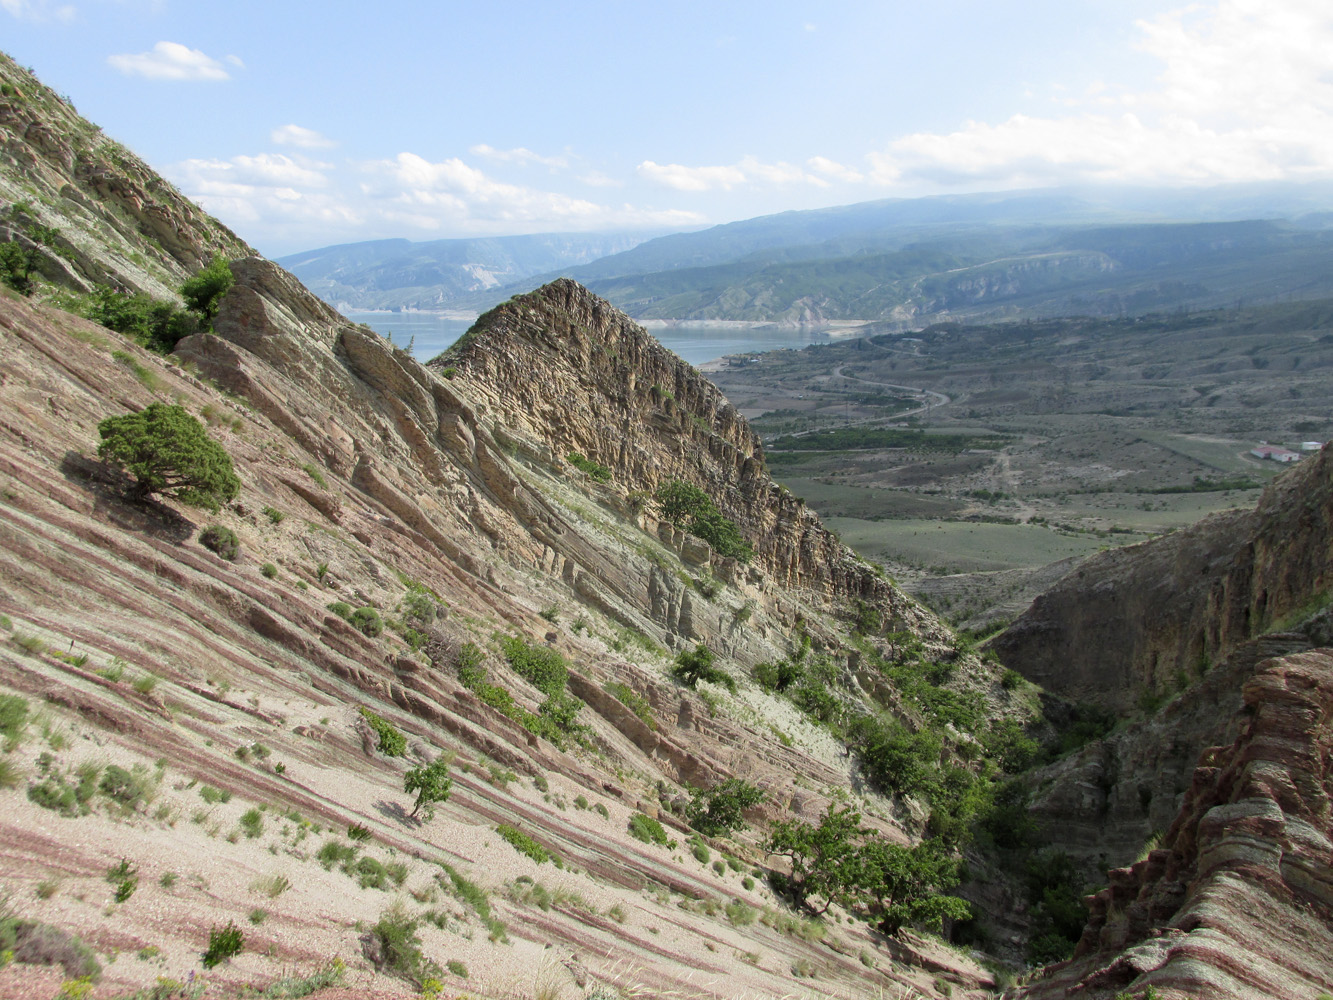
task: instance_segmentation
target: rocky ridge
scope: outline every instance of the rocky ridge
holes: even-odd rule
[[[1091,898],[1091,917],[1073,961],[1050,969],[1022,993],[1030,998],[1137,996],[1152,987],[1160,997],[1313,998],[1328,992],[1333,938],[1333,845],[1330,841],[1330,749],[1333,745],[1333,653],[1325,649],[1265,661],[1243,687],[1242,731],[1231,745],[1209,748],[1201,756],[1179,814],[1158,847],[1131,866],[1110,871],[1110,885]]]

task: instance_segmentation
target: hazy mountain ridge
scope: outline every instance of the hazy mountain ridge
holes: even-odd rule
[[[353,309],[446,309],[465,295],[518,282],[540,273],[573,266],[632,248],[653,236],[649,233],[562,233],[411,242],[405,239],[380,240],[334,246],[286,256],[276,261],[299,277],[310,289],[335,306]]]

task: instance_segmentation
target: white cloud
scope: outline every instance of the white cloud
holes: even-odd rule
[[[77,17],[77,10],[73,5],[52,3],[48,0],[0,0],[0,8],[19,19],[37,22],[50,21],[71,22]]]
[[[150,51],[137,54],[120,54],[109,56],[107,62],[114,68],[127,75],[136,75],[159,80],[197,80],[218,81],[230,79],[230,75],[221,63],[199,50],[175,42],[160,41]],[[228,61],[236,65],[242,65],[237,57],[228,57]]]
[[[433,163],[413,153],[405,152],[392,159],[366,164],[367,180],[361,191],[379,205],[386,216],[424,229],[455,228],[476,231],[497,231],[518,226],[532,232],[541,229],[588,229],[632,224],[687,225],[703,221],[695,212],[658,211],[630,206],[610,207],[562,193],[500,182],[456,157]]]
[[[282,230],[284,226],[312,224],[346,227],[360,224],[364,219],[338,192],[331,190],[328,174],[333,165],[275,154],[261,154],[257,156],[238,156],[227,159],[194,159],[178,164],[169,171],[171,179],[190,197],[198,201],[210,212],[232,225],[247,229],[257,222],[263,228]]]
[[[864,175],[856,170],[822,156],[816,156],[807,160],[807,166],[817,174],[839,181],[847,183],[858,183],[864,180]]]
[[[596,170],[592,170],[587,173],[582,175],[577,178],[580,182],[592,187],[624,187],[624,182]]]
[[[658,164],[648,159],[638,165],[637,172],[641,177],[667,187],[686,192],[729,191],[737,187],[756,184],[778,186],[796,183],[804,183],[819,187],[828,187],[828,182],[798,166],[784,162],[764,163],[752,156],[745,156],[737,164],[726,165],[690,167],[679,164]]]
[[[557,156],[551,157],[543,156],[523,147],[506,150],[497,149],[486,144],[478,144],[469,148],[470,153],[500,162],[515,163],[523,165],[538,164],[556,169],[568,166],[567,158]]]
[[[717,166],[689,167],[678,164],[658,164],[650,160],[645,160],[637,166],[638,175],[654,182],[680,191],[701,192],[718,189],[729,190],[744,183],[746,179],[744,173],[734,166]]]
[[[270,133],[270,139],[277,145],[289,145],[307,149],[330,148],[338,144],[317,131],[294,124],[289,124],[273,129]]]
[[[1208,6],[1196,5],[1137,22],[1140,49],[1162,61],[1162,70],[1154,89],[1116,93],[1100,82],[1076,98],[1060,98],[1072,113],[1052,117],[1015,115],[1000,123],[968,122],[950,133],[917,133],[897,138],[871,157],[871,179],[882,184],[917,182],[1019,186],[1089,180],[1142,183],[1207,183],[1333,176],[1333,80],[1328,53],[1333,50],[1333,9],[1323,0],[1220,0]]]

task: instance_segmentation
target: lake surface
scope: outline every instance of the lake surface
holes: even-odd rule
[[[831,339],[828,332],[817,330],[757,329],[722,326],[649,328],[649,332],[664,345],[693,366],[728,355],[791,348],[796,349],[815,343],[828,343]],[[453,319],[431,313],[346,312],[346,316],[354,322],[366,324],[401,347],[407,347],[411,342],[413,355],[420,361],[429,360],[454,343],[472,324],[472,320]]]

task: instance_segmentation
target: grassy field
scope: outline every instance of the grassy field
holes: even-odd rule
[[[1064,534],[1043,526],[1024,524],[1017,525],[913,519],[872,522],[854,518],[832,517],[826,522],[848,544],[868,558],[890,564],[906,564],[936,575],[987,572],[1040,566],[1073,556],[1087,556],[1105,547],[1143,541],[1143,534],[1116,534],[1103,537]]]

